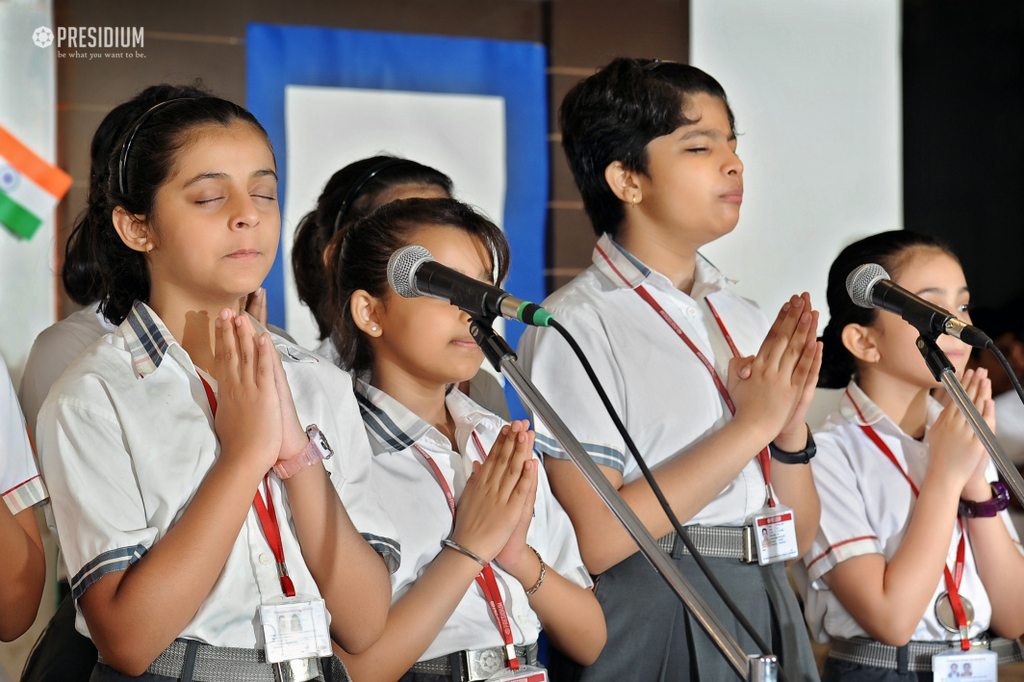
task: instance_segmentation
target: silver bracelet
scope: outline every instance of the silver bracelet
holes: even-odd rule
[[[487,563],[480,557],[471,551],[447,538],[441,541],[442,546],[449,547],[469,557],[478,562],[481,566],[486,567]]]
[[[524,593],[528,596],[532,596],[541,586],[546,576],[546,565],[538,551],[528,544],[526,546],[534,552],[538,559],[540,564],[540,575],[536,583]]]

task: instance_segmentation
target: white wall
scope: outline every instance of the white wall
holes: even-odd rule
[[[55,48],[38,48],[32,41],[33,31],[40,26],[53,27],[51,0],[0,0],[0,124],[48,161],[55,160],[56,131]],[[0,351],[11,371],[15,386],[19,385],[24,364],[36,335],[56,320],[55,284],[52,259],[56,231],[50,214],[30,241],[19,240],[5,227],[0,226]]]
[[[821,330],[828,318],[824,296],[829,266],[843,246],[871,233],[902,228],[902,131],[900,36],[900,3],[896,0],[776,0],[690,0],[690,63],[712,74],[725,88],[737,119],[738,151],[745,165],[745,192],[740,221],[735,232],[702,250],[725,274],[738,280],[740,293],[759,302],[771,318],[790,294],[809,290],[814,306],[822,310]],[[835,406],[838,392],[819,391],[807,420],[814,425]]]
[[[745,164],[745,196],[736,232],[702,250],[726,274],[739,280],[742,293],[758,301],[772,315],[790,294],[808,289],[816,306],[823,306],[828,267],[843,245],[873,232],[902,228],[902,130],[899,4],[896,0],[777,0],[691,0],[691,63],[713,75],[724,86],[737,119],[738,151]]]

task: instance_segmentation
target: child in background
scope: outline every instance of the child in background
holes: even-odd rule
[[[292,252],[292,263],[296,287],[300,300],[308,306],[316,321],[322,343],[315,352],[333,362],[338,362],[337,350],[331,335],[331,319],[329,306],[328,278],[324,272],[324,264],[328,258],[327,245],[335,235],[383,205],[399,199],[412,198],[452,198],[453,184],[448,176],[435,169],[411,160],[381,155],[353,162],[335,173],[327,182],[318,200],[316,208],[304,216],[297,227]],[[489,372],[482,370],[459,387],[472,399],[507,420],[510,414],[501,386]]]
[[[578,340],[674,511],[718,577],[781,662],[790,681],[818,678],[801,614],[780,562],[762,566],[743,547],[759,548],[753,517],[773,518],[768,505],[787,505],[796,517],[785,526],[786,555],[796,559],[809,546],[817,526],[818,502],[808,463],[815,453],[804,418],[814,390],[821,353],[815,341],[817,318],[807,295],[792,297],[772,325],[755,304],[738,296],[729,280],[697,250],[734,230],[743,196],[743,164],[737,155],[734,118],[721,85],[705,72],[685,64],[619,58],[569,91],[560,109],[563,147],[598,239],[591,267],[543,303]],[[537,448],[543,452],[554,492],[573,521],[587,568],[599,576],[596,593],[607,619],[610,645],[590,668],[562,671],[585,680],[723,680],[735,673],[709,638],[668,590],[544,425],[537,423]],[[681,544],[569,346],[554,332],[530,327],[521,339],[520,354],[532,379],[641,520],[745,650],[755,652],[755,644],[726,609]]]
[[[38,416],[38,438],[42,471],[52,489],[53,514],[79,612],[78,629],[92,638],[101,655],[92,680],[147,679],[274,680],[275,671],[296,680],[345,678],[340,660],[321,664],[317,657],[331,639],[348,651],[361,651],[374,642],[384,626],[389,600],[388,569],[397,567],[397,546],[370,475],[370,454],[345,375],[270,332],[239,310],[246,295],[258,288],[275,258],[281,228],[274,156],[265,131],[246,109],[216,97],[171,99],[146,110],[122,136],[110,161],[107,203],[112,211],[83,227],[96,245],[102,314],[119,327],[80,356],[53,387]],[[273,627],[298,612],[305,634],[284,643]],[[268,664],[271,643],[283,661]]]
[[[932,657],[961,650],[963,644],[995,648],[1002,663],[1020,659],[1019,643],[1009,642],[1024,633],[1024,560],[1006,511],[1009,496],[980,441],[953,403],[944,409],[929,393],[939,387],[917,348],[918,330],[894,314],[855,306],[844,285],[850,272],[867,262],[881,265],[898,285],[968,321],[969,290],[960,264],[949,249],[931,237],[901,230],[873,235],[844,248],[831,267],[828,283],[829,322],[823,335],[824,353],[820,386],[846,389],[838,408],[815,435],[819,451],[812,468],[822,507],[819,533],[804,560],[803,576],[807,620],[816,639],[833,642],[823,680],[932,680]],[[964,371],[970,348],[945,334],[936,341],[962,376],[965,389],[991,427],[995,427],[990,379],[984,369]]]
[[[509,247],[500,229],[467,206],[451,199],[408,199],[390,203],[336,235],[328,247],[334,315],[333,332],[342,366],[355,375],[357,396],[374,452],[374,471],[402,545],[403,565],[392,577],[394,600],[382,638],[362,655],[342,655],[355,679],[418,682],[488,679],[494,673],[513,674],[516,666],[536,663],[536,641],[541,629],[570,656],[584,664],[595,660],[605,641],[604,621],[583,566],[570,520],[552,495],[541,462],[533,455],[533,435],[525,421],[508,423],[466,397],[454,386],[477,373],[484,357],[469,332],[470,316],[444,301],[427,297],[405,299],[393,292],[386,277],[389,259],[396,250],[412,243],[426,248],[439,263],[487,283],[501,283],[508,269]]]

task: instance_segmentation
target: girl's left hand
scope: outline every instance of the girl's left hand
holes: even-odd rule
[[[309,440],[299,420],[280,354],[273,344],[269,344],[273,362],[274,378],[280,402],[280,412],[282,419],[282,442],[278,461],[285,460],[298,455],[306,446]]]
[[[495,560],[501,567],[510,573],[515,574],[518,567],[535,559],[532,551],[527,548],[526,544],[528,532],[533,517],[539,476],[534,479],[521,515],[519,522],[501,551],[496,555]],[[532,452],[535,435],[534,430],[528,430],[525,435],[527,439],[526,447]],[[539,462],[535,459],[536,466],[540,466]]]
[[[268,316],[266,293],[265,288],[261,287],[244,297],[244,307],[246,312],[254,317],[261,324],[267,326]]]

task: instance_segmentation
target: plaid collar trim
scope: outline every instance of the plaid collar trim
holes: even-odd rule
[[[372,386],[363,379],[355,379],[355,394],[360,411],[376,455],[384,452],[399,452],[411,447],[429,431],[432,427],[406,407],[384,392]]]
[[[447,440],[441,433],[391,396],[372,386],[363,379],[355,379],[355,395],[375,454],[386,452],[399,452],[412,447],[432,431],[438,440]],[[457,431],[467,427],[471,432],[489,420],[493,420],[494,429],[500,428],[502,420],[478,405],[456,388],[450,391],[446,398],[446,405],[455,422]]]
[[[604,233],[595,246],[592,256],[595,266],[612,282],[622,289],[635,289],[642,284],[650,275],[652,271],[615,242],[608,233]]]
[[[647,266],[621,246],[617,244],[609,234],[605,232],[596,244],[592,256],[593,263],[604,276],[621,289],[635,289],[643,284],[648,283],[659,288],[670,290],[674,288],[668,278]],[[707,291],[711,292],[723,289],[734,282],[723,275],[716,266],[699,253],[696,255],[693,295],[700,291]]]
[[[133,367],[137,377],[143,379],[154,373],[161,364],[169,349],[176,341],[157,314],[144,302],[136,301],[125,319],[118,328],[125,340],[132,358]]]

